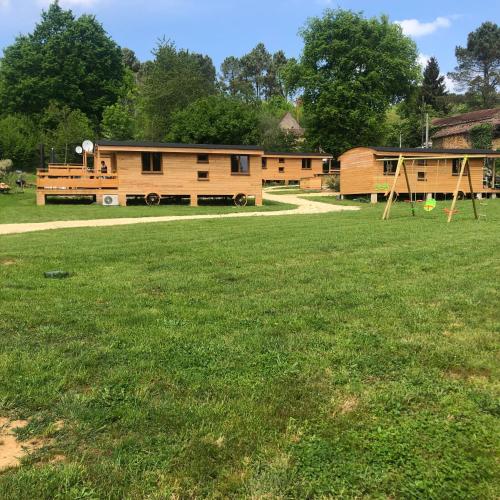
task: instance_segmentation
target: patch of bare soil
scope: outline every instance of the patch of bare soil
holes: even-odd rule
[[[346,400],[343,401],[340,407],[340,412],[341,414],[345,414],[350,413],[356,409],[359,403],[359,401],[357,397],[353,396],[349,396]]]
[[[334,404],[335,408],[331,415],[333,417],[340,415],[346,415],[355,411],[359,405],[359,398],[353,395],[347,397],[343,400],[338,403],[332,400],[333,405]]]
[[[448,371],[445,374],[446,377],[453,380],[461,380],[469,382],[478,383],[484,383],[488,382],[491,374],[489,370],[485,369],[465,368],[456,368]]]
[[[0,260],[0,264],[3,266],[10,266],[15,264],[17,262],[14,260],[10,259],[6,259],[4,260]]]
[[[10,468],[19,466],[22,458],[30,453],[47,445],[50,440],[33,438],[25,441],[18,440],[15,431],[28,426],[29,420],[11,420],[0,416],[0,471]]]

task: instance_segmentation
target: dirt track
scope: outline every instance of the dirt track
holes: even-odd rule
[[[297,205],[296,209],[264,212],[246,212],[240,213],[218,214],[175,216],[158,216],[134,218],[121,218],[86,220],[57,221],[34,223],[0,224],[0,235],[14,234],[49,230],[69,228],[96,227],[116,226],[123,225],[190,220],[213,219],[248,217],[264,217],[298,215],[316,214],[334,212],[359,210],[360,207],[334,205],[302,198],[295,195],[274,195],[270,192],[264,192],[264,198],[268,200]]]

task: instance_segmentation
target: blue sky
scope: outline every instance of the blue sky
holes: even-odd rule
[[[341,7],[363,12],[368,16],[387,14],[391,20],[401,22],[404,29],[416,42],[423,59],[428,56],[436,56],[443,72],[451,71],[455,64],[454,49],[456,45],[464,45],[468,33],[487,20],[499,22],[500,8],[495,0],[423,0],[417,1],[395,0],[355,0],[351,1],[317,0],[60,0],[60,4],[78,14],[83,12],[95,14],[110,35],[121,45],[133,49],[141,60],[147,60],[158,39],[164,36],[174,41],[177,46],[210,55],[218,69],[225,56],[245,54],[261,40],[272,51],[283,49],[288,56],[299,56],[302,46],[298,31],[308,17],[320,15],[326,7]],[[49,4],[51,0],[0,0],[0,49],[12,43],[17,34],[30,32],[39,18],[41,10]]]

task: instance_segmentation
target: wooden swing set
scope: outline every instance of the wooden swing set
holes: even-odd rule
[[[406,158],[400,154],[398,161],[393,183],[389,193],[386,205],[383,213],[382,220],[388,220],[393,202],[399,175],[403,171],[410,198],[412,216],[415,216],[415,205],[406,166],[406,161],[409,160],[413,161],[418,160],[433,160],[454,159],[458,156],[446,157],[412,157]],[[452,207],[443,209],[447,215],[447,223],[451,222],[453,215],[459,212],[455,208],[459,194],[461,182],[465,172],[467,173],[469,187],[474,213],[475,220],[479,220],[479,215],[477,210],[469,163],[469,155],[462,157],[461,166],[453,196]],[[382,158],[377,161],[387,161],[392,160],[389,158]]]

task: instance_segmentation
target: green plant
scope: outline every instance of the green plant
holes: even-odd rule
[[[493,125],[486,123],[472,127],[469,133],[472,147],[476,149],[492,149],[493,133]]]
[[[333,191],[338,192],[340,188],[340,180],[338,176],[327,176],[326,181],[326,185],[329,189]]]
[[[3,179],[11,170],[13,166],[13,162],[9,159],[4,159],[6,160],[0,160],[0,180],[4,180]]]

